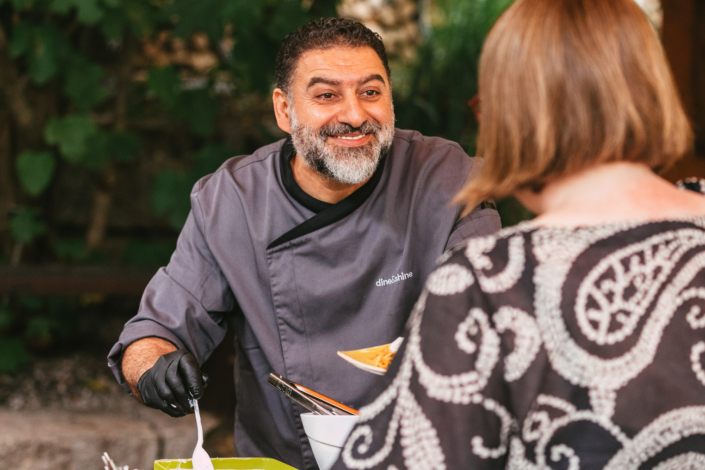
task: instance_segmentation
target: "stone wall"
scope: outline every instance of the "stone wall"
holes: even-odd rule
[[[151,470],[156,459],[190,458],[196,443],[196,424],[193,415],[174,419],[158,411],[141,405],[121,389],[106,366],[104,356],[99,358],[84,352],[61,357],[36,358],[32,364],[12,376],[0,375],[0,465],[3,469],[22,470],[103,470],[102,453],[107,451],[117,465],[129,465],[130,469]],[[207,450],[214,456],[233,456],[233,437],[227,438],[225,453],[218,455],[209,432],[218,426],[219,421],[212,414],[202,413]]]
[[[162,459],[190,458],[196,443],[196,425],[193,415],[177,419],[171,418],[160,412],[143,407],[135,402],[133,413],[75,412],[51,410],[27,412],[19,412],[0,409],[0,458],[3,468],[18,470],[97,470],[104,468],[100,457],[106,451],[118,465],[128,465],[130,469],[151,470],[155,460]],[[203,420],[205,433],[216,426],[216,420],[209,415],[204,415]]]

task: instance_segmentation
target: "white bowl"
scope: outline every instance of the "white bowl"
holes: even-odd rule
[[[301,416],[304,429],[308,437],[315,458],[321,470],[329,470],[337,459],[349,435],[357,421],[358,417],[354,415],[316,415],[312,413],[304,413]]]

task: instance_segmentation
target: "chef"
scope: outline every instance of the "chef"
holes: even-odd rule
[[[229,322],[235,328],[237,343],[236,387],[237,401],[235,440],[238,456],[267,456],[301,469],[317,468],[299,417],[304,410],[266,383],[269,372],[277,373],[354,407],[359,407],[378,377],[354,368],[337,357],[336,351],[363,348],[391,342],[399,335],[427,276],[442,253],[468,237],[490,234],[501,228],[495,208],[480,206],[464,218],[450,201],[469,176],[473,162],[456,143],[395,128],[389,67],[381,38],[361,24],[348,19],[330,18],[311,22],[286,37],[277,58],[273,102],[278,126],[291,136],[246,155],[229,159],[214,173],[198,181],[191,195],[192,209],[169,264],[158,271],[145,290],[138,314],[127,323],[108,360],[119,382],[147,405],[177,417],[192,411],[187,396],[201,397],[204,387],[199,368],[225,336]]]

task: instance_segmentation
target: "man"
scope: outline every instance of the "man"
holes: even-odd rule
[[[303,470],[317,468],[299,417],[303,409],[266,384],[269,372],[278,373],[356,408],[377,377],[352,367],[336,357],[336,351],[363,348],[393,341],[400,333],[425,280],[441,253],[469,236],[489,234],[501,228],[497,211],[479,207],[464,219],[449,201],[465,182],[473,163],[456,143],[395,129],[389,68],[381,38],[356,21],[334,18],[308,23],[285,39],[277,60],[274,108],[278,125],[292,137],[257,150],[254,154],[228,160],[217,172],[202,179],[192,191],[192,209],[170,263],[156,274],[144,293],[139,313],[129,321],[108,359],[117,379],[148,405],[178,417],[191,411],[187,396],[200,397],[204,389],[199,368],[222,339],[230,319],[236,331],[238,360],[236,379],[237,406],[235,440],[239,456],[271,456]]]

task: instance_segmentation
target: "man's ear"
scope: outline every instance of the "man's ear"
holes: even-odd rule
[[[291,134],[290,115],[290,104],[287,95],[279,88],[275,88],[273,92],[273,103],[275,115],[278,127],[285,132]]]

